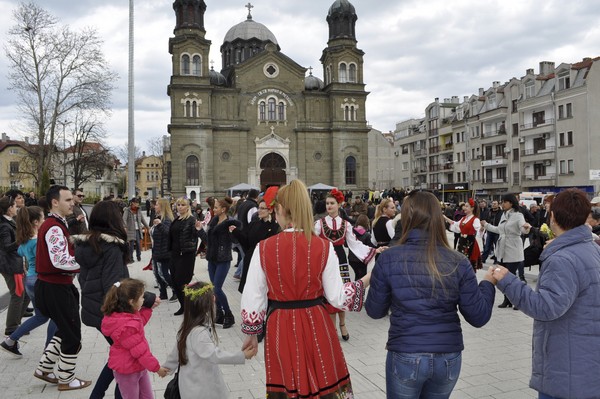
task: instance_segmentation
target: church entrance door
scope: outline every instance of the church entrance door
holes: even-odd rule
[[[261,173],[260,177],[261,191],[265,190],[271,186],[279,186],[287,184],[286,177],[286,163],[284,159],[281,155],[274,153],[269,153],[263,157],[260,163]]]

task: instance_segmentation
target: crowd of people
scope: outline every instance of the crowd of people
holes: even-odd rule
[[[150,201],[144,214],[136,197],[127,204],[108,198],[95,204],[89,216],[83,207],[84,192],[53,185],[42,199],[9,190],[0,199],[0,269],[11,294],[2,349],[20,358],[19,338],[46,323],[46,344],[33,376],[66,391],[90,387],[93,382],[75,375],[81,344],[81,323],[98,330],[106,340],[109,359],[94,383],[90,398],[103,398],[115,379],[115,398],[152,398],[150,371],[162,377],[176,374],[181,398],[224,398],[228,392],[218,365],[243,363],[256,355],[263,340],[267,396],[275,398],[353,398],[354,393],[341,342],[351,339],[344,312],[365,310],[371,318],[390,317],[385,368],[387,398],[448,398],[459,379],[464,345],[459,314],[472,326],[483,327],[491,318],[496,286],[505,296],[500,308],[512,307],[533,318],[533,369],[530,384],[542,398],[597,398],[600,386],[593,374],[599,364],[600,286],[600,205],[575,188],[545,198],[542,204],[524,208],[515,194],[506,194],[497,202],[471,199],[453,208],[442,203],[430,192],[389,190],[354,194],[335,189],[311,199],[305,185],[296,179],[284,187],[271,187],[261,194],[254,189],[241,198],[206,198],[207,209],[186,198]],[[175,346],[166,359],[158,360],[152,353],[143,328],[163,300],[178,301],[181,307],[173,315],[182,317]],[[235,258],[237,252],[235,278],[241,294],[241,330],[247,336],[238,352],[220,350],[216,325],[224,329],[235,326],[235,318],[223,287]],[[140,260],[144,230],[152,239],[151,265],[159,295],[147,290],[142,281],[130,278],[128,264]],[[528,285],[523,274],[530,247],[541,269],[535,289]],[[210,282],[194,281],[195,259],[206,258]],[[494,261],[477,282],[476,274],[491,255]],[[454,246],[448,241],[447,231],[455,233]]]

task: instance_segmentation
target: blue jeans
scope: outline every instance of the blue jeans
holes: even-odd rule
[[[392,399],[448,399],[458,379],[460,373],[462,358],[461,352],[449,353],[403,353],[388,351],[386,363],[386,380],[387,398]]]
[[[25,290],[30,299],[34,307],[34,316],[29,318],[16,329],[9,337],[11,340],[18,341],[24,334],[33,330],[49,321],[47,329],[47,334],[45,348],[56,332],[57,328],[54,322],[47,317],[42,315],[35,304],[35,299],[34,286],[38,276],[26,276],[25,281]]]
[[[160,295],[162,297],[167,297],[167,287],[172,286],[171,276],[169,270],[169,261],[159,261],[153,260],[153,272],[157,282],[158,282]]]
[[[539,392],[539,394],[538,399],[560,399],[560,398],[544,394],[544,393]]]
[[[482,262],[485,263],[490,253],[494,248],[495,245],[499,237],[499,235],[495,233],[489,232],[488,231],[484,246],[484,250],[481,256]]]
[[[209,277],[211,282],[214,286],[214,292],[216,299],[216,304],[217,310],[221,308],[226,312],[231,311],[228,303],[227,297],[222,288],[225,280],[228,274],[230,267],[230,261],[222,262],[214,262],[208,261],[208,267]]]
[[[129,241],[129,252],[130,258],[133,262],[133,252],[134,246],[135,246],[137,258],[139,261],[141,257],[141,235],[139,230],[136,230],[135,235],[135,239]]]
[[[233,248],[235,249],[236,247],[239,252],[237,267],[235,273],[234,271],[234,276],[237,277],[241,277],[243,271],[244,265],[244,261],[245,253],[241,245],[239,244],[233,244]]]

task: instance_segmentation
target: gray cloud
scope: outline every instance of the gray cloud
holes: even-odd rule
[[[394,129],[396,122],[423,114],[425,107],[435,98],[470,95],[481,87],[488,88],[496,80],[504,82],[513,77],[522,77],[528,67],[537,69],[539,61],[576,62],[585,57],[597,57],[600,31],[597,27],[600,11],[594,2],[563,2],[556,0],[504,1],[438,0],[393,0],[389,2],[353,0],[358,16],[356,29],[359,48],[365,51],[364,78],[368,91],[367,118],[372,126],[383,131]],[[136,25],[135,79],[136,83],[136,130],[139,142],[144,143],[148,137],[164,134],[170,117],[170,105],[166,90],[171,74],[171,57],[168,51],[168,39],[172,36],[175,19],[171,0],[137,0],[135,9]],[[111,144],[126,141],[127,121],[127,78],[128,4],[127,0],[78,0],[44,0],[43,7],[73,27],[95,26],[105,41],[104,51],[111,66],[120,76],[113,98],[113,114],[107,125]],[[275,34],[284,53],[304,67],[312,66],[314,75],[322,77],[323,73],[319,60],[328,38],[328,28],[325,19],[331,2],[316,0],[272,2],[256,0],[252,12],[254,20],[264,24]],[[228,29],[246,19],[245,2],[229,0],[214,1],[206,0],[207,10],[205,17],[206,36],[212,43],[210,57],[216,69],[221,68],[220,45]],[[0,130],[15,136],[16,117],[15,100],[4,84],[0,89]],[[0,25],[7,28],[13,24],[10,13],[5,12],[0,18]],[[0,0],[1,9],[12,10],[18,5],[15,0]],[[0,60],[0,76],[5,77],[7,66],[3,56]],[[7,32],[3,29],[0,38],[5,39]]]

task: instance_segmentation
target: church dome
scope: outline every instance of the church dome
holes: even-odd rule
[[[213,67],[212,66],[209,72],[210,83],[213,85],[218,86],[225,86],[227,82],[225,76],[220,73],[216,71],[215,71]]]
[[[324,82],[320,79],[319,78],[312,75],[312,72],[310,72],[310,75],[306,77],[304,81],[305,85],[305,90],[310,90],[308,91],[316,90],[320,90],[324,88]]]
[[[256,39],[260,41],[270,41],[278,46],[277,40],[274,34],[263,24],[253,21],[250,15],[249,15],[247,20],[236,25],[229,29],[224,38],[224,43],[228,42],[230,43],[236,40],[241,40],[248,41],[246,40]]]
[[[330,16],[336,13],[343,13],[356,14],[356,12],[354,6],[347,0],[336,0],[331,6],[329,10],[328,15]]]

